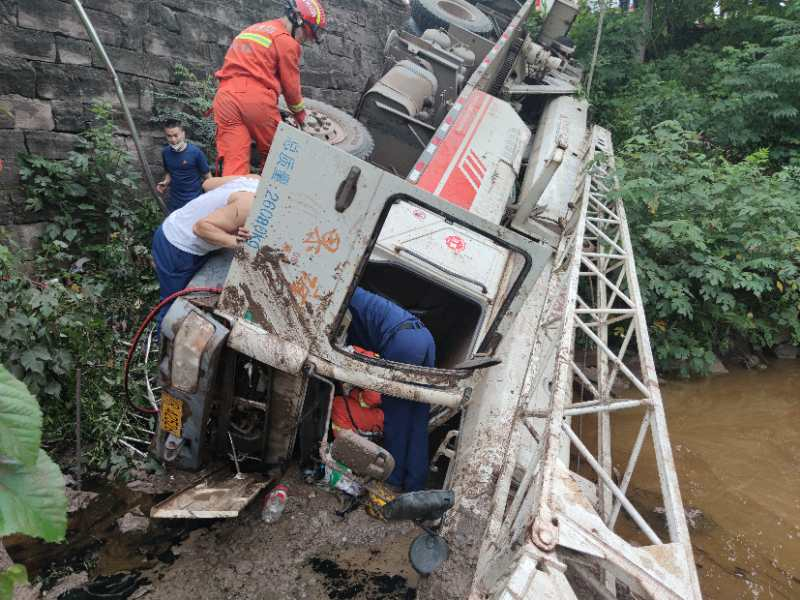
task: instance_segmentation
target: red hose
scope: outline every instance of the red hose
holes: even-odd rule
[[[124,370],[124,394],[126,403],[132,408],[137,411],[144,414],[157,414],[159,409],[153,408],[144,408],[133,403],[130,398],[128,386],[129,378],[129,366],[138,344],[140,337],[147,326],[163,307],[177,298],[191,293],[202,292],[221,293],[223,288],[201,287],[195,288],[186,288],[172,294],[158,303],[148,314],[143,321],[132,339],[128,353],[125,361]]]

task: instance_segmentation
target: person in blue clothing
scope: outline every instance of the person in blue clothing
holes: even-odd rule
[[[348,343],[376,353],[382,358],[389,361],[431,367],[435,365],[435,342],[430,332],[418,318],[393,302],[358,287],[350,300],[349,307],[352,319],[348,332]],[[395,468],[387,481],[389,485],[405,492],[416,491],[425,488],[428,472],[428,436],[429,404],[383,395],[382,408],[384,412],[384,446],[395,458]]]
[[[162,181],[157,184],[157,190],[163,195],[168,187],[170,191],[167,205],[168,211],[172,212],[182,207],[203,193],[202,182],[211,176],[208,160],[202,150],[193,144],[187,142],[185,130],[181,123],[172,119],[165,124],[164,131],[168,144],[163,148],[162,157],[165,175]]]

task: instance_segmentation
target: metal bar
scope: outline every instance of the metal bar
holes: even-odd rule
[[[77,489],[80,490],[82,485],[82,459],[81,436],[81,369],[77,367],[76,372],[75,395],[75,404],[76,412],[75,423],[76,445],[76,479]]]
[[[686,554],[687,564],[694,565],[692,547],[679,487],[672,451],[667,429],[666,417],[659,388],[648,330],[643,309],[634,316],[636,323],[637,344],[642,371],[649,390],[649,396],[653,404],[652,418],[654,448],[660,476],[668,526],[671,538],[682,545]],[[628,228],[623,226],[621,230],[622,234],[622,243],[629,258],[627,267],[629,293],[638,306],[643,307],[642,299],[635,268],[635,261]],[[693,591],[696,597],[701,597],[698,578],[696,570],[689,568]],[[621,219],[626,222],[626,217],[623,204],[619,200],[616,207]]]
[[[73,5],[77,11],[82,22],[91,40],[101,57],[111,77],[134,143],[145,178],[151,193],[165,214],[167,213],[167,208],[162,198],[158,195],[152,173],[144,155],[138,131],[131,114],[118,76],[90,19],[79,0],[72,0]]]
[[[609,319],[605,322],[609,325],[618,323],[628,321],[633,318],[631,313],[627,315],[623,315]],[[597,321],[587,321],[589,322],[584,321],[586,325],[591,327],[595,327],[601,322]]]
[[[650,413],[648,410],[643,417],[638,434],[631,452],[627,466],[620,485],[620,488],[623,493],[627,493],[627,489],[631,479],[648,430],[650,421]],[[620,502],[615,502],[611,515],[607,523],[610,529],[613,531],[621,506]]]
[[[577,435],[569,426],[566,422],[562,422],[562,428],[568,436],[573,444],[584,457],[602,481],[611,491],[611,492],[620,502],[634,521],[653,544],[661,545],[663,543],[649,525],[621,491],[611,478],[609,474],[605,471],[586,447]]]
[[[571,85],[565,84],[556,85],[556,84],[551,85],[543,84],[536,85],[520,84],[509,85],[507,90],[510,95],[556,95],[573,94],[577,92],[577,88]]]
[[[628,401],[617,401],[606,404],[599,404],[595,406],[585,407],[570,407],[565,410],[565,416],[575,416],[587,414],[598,414],[607,416],[607,413],[644,406],[649,406],[649,400],[630,400]]]
[[[603,600],[616,600],[616,596],[614,595],[607,589],[598,583],[597,578],[591,571],[585,567],[574,562],[570,562],[569,567],[574,570],[585,583],[592,588],[592,590],[602,597]]]
[[[599,397],[599,392],[597,389],[583,372],[578,366],[573,359],[570,362],[570,363],[573,370],[573,374],[576,375],[581,382],[589,391],[595,398]]]
[[[691,568],[694,563],[693,552],[679,487],[670,441],[668,435],[665,413],[659,387],[646,320],[643,309],[642,298],[637,276],[635,261],[629,230],[625,224],[620,229],[621,241],[625,252],[629,257],[626,265],[629,294],[640,309],[635,316],[637,343],[641,368],[652,404],[652,434],[668,527],[671,539],[681,544],[686,556],[686,564],[690,566],[689,573],[692,595],[696,598],[702,598],[696,569]],[[627,219],[623,203],[619,198],[615,203],[615,208],[622,223],[627,224]],[[607,154],[610,168],[614,169],[613,149],[609,141]],[[619,185],[615,176],[614,186],[617,190]]]
[[[593,315],[597,314],[602,315],[612,314],[621,315],[631,315],[636,312],[634,308],[626,309],[612,309],[590,308],[586,308],[584,309],[576,309],[576,314],[586,314]]]
[[[624,260],[625,256],[618,254],[603,253],[595,252],[584,252],[583,256],[591,258],[606,258],[613,259]]]
[[[625,252],[613,239],[608,236],[598,227],[590,223],[586,223],[587,230],[590,230],[605,241],[611,246],[620,254],[625,254]]]
[[[131,451],[142,457],[147,457],[146,453],[138,449],[124,440],[125,439],[121,439],[117,442]],[[140,441],[139,439],[135,441]]]
[[[622,360],[626,353],[635,329],[633,321],[628,327],[619,351],[617,355],[620,360]],[[609,389],[613,388],[617,378],[619,371],[618,367],[615,364],[614,368],[609,376]]]
[[[632,308],[634,308],[634,302],[625,294],[604,275],[596,265],[590,261],[582,259],[582,263],[595,273],[600,280],[609,288],[613,291],[627,304]],[[601,306],[606,306],[606,299],[604,296],[604,302]]]
[[[631,381],[645,396],[649,396],[650,391],[648,387],[644,385],[620,359],[616,355],[611,349],[600,340],[597,335],[580,320],[575,320],[581,330],[585,333],[608,354],[611,359]]]

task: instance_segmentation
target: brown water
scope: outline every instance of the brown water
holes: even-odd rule
[[[670,382],[662,387],[673,449],[685,507],[702,511],[691,532],[703,592],[705,600],[800,599],[800,361],[779,361],[765,371],[736,371],[726,375],[685,382]],[[655,492],[655,461],[649,446],[640,459],[639,471],[631,483],[642,493],[641,501],[647,505],[647,496]],[[616,439],[632,443],[641,421],[633,415],[620,415],[612,422]]]

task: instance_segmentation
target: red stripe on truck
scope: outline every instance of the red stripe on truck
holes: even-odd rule
[[[467,210],[471,208],[485,173],[485,166],[470,145],[484,118],[492,101],[492,96],[475,89],[467,99],[454,124],[440,143],[417,185],[421,188],[437,195],[443,199]],[[469,176],[465,170],[466,158],[468,154],[472,163]]]

